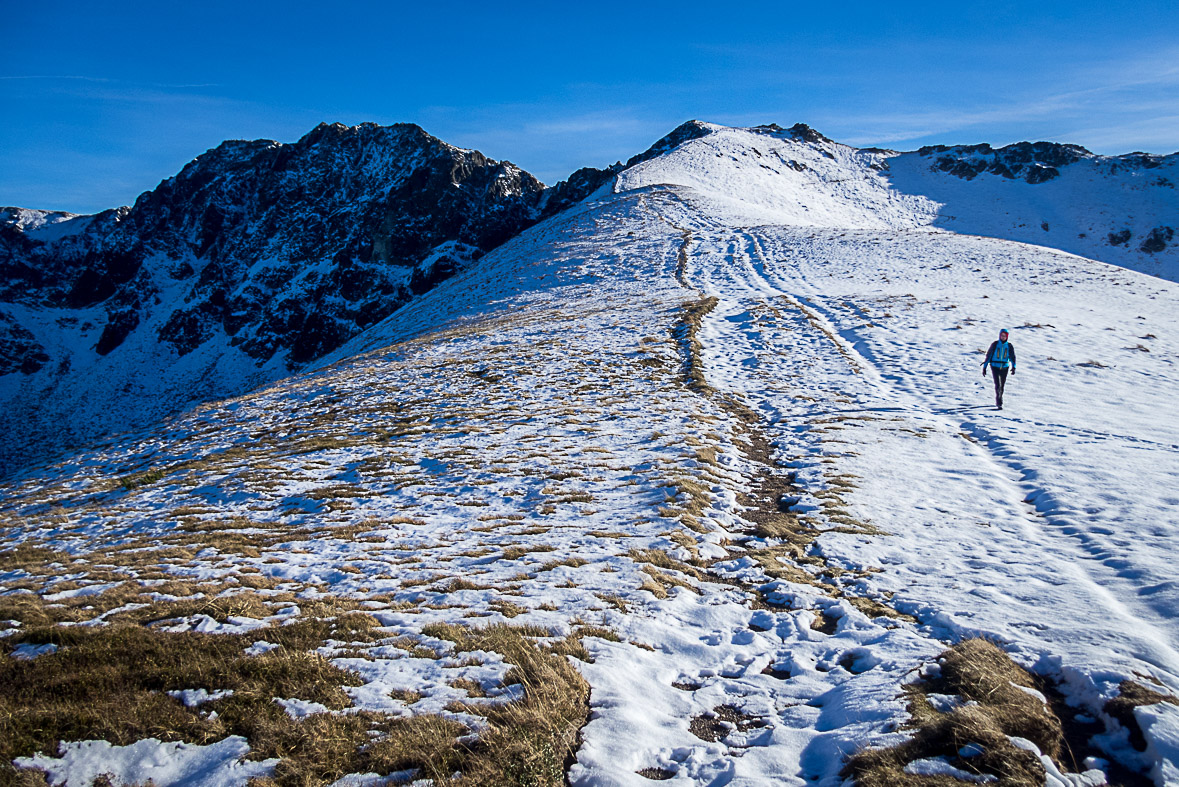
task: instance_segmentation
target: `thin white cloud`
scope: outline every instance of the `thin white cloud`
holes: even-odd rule
[[[887,145],[951,134],[993,133],[998,129],[1023,129],[1024,138],[1036,133],[1056,139],[1069,139],[1087,147],[1120,153],[1134,146],[1170,151],[1179,146],[1179,124],[1174,123],[1174,111],[1179,102],[1179,48],[1171,48],[1120,61],[1093,62],[1078,70],[1054,92],[1025,91],[1002,103],[983,103],[947,109],[928,108],[928,101],[922,101],[911,111],[876,112],[871,104],[855,115],[825,111],[817,121],[844,132],[843,140],[855,145]],[[1104,125],[1093,123],[1096,118],[1107,119]]]
[[[157,83],[151,82],[145,83],[102,77],[79,75],[0,75],[0,81],[47,81],[84,82],[107,85],[117,85],[129,90],[146,89],[178,90],[185,89],[198,89],[220,87],[219,83]]]
[[[1090,126],[1080,127],[1067,132],[1067,137],[1086,140],[1086,146],[1099,151],[1118,152],[1129,152],[1133,150],[1141,150],[1165,154],[1179,152],[1179,142],[1176,138],[1176,130],[1179,126],[1179,114],[1172,114],[1140,120],[1112,127]]]
[[[534,134],[550,136],[577,136],[589,134],[626,134],[645,129],[649,124],[627,112],[617,113],[593,113],[542,121],[526,122],[520,128],[521,133],[530,135]]]
[[[44,80],[71,80],[95,82],[110,82],[111,80],[104,78],[76,75],[0,75],[0,81]]]

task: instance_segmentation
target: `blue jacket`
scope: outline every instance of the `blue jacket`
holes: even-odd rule
[[[1016,365],[1016,355],[1014,347],[1010,341],[1004,342],[997,340],[990,345],[982,366],[990,365],[995,368],[1009,368],[1014,372]]]

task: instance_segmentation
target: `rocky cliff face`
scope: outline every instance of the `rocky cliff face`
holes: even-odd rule
[[[347,127],[323,124],[294,144],[230,141],[206,153],[129,208],[55,222],[53,237],[10,221],[0,236],[0,299],[59,309],[103,308],[104,326],[92,349],[103,356],[115,351],[131,333],[154,323],[155,336],[182,357],[219,334],[258,362],[285,352],[291,366],[313,359],[385,316],[440,276],[506,240],[534,221],[543,184],[513,165],[449,146],[412,125]],[[177,291],[179,298],[160,299],[163,290]]]
[[[237,393],[244,379],[271,378],[323,355],[542,217],[544,184],[515,166],[445,144],[414,125],[321,125],[292,145],[266,141],[228,141],[201,156],[130,206],[87,217],[11,208],[0,210],[0,391],[5,411],[0,427],[40,435],[21,442],[23,452],[51,437],[55,426],[38,421],[45,398],[98,402],[128,415],[142,408],[128,386],[152,397],[160,386],[199,397]],[[71,436],[90,434],[89,420],[115,426],[115,419],[86,411],[65,429]],[[125,378],[128,363],[157,379],[159,386]]]
[[[1008,179],[1021,179],[1032,185],[1052,180],[1060,175],[1060,168],[1094,155],[1084,148],[1076,145],[1045,142],[1022,142],[995,149],[987,144],[948,147],[942,145],[922,147],[918,151],[919,155],[935,158],[935,168],[967,180],[973,179],[983,172],[989,172]]]

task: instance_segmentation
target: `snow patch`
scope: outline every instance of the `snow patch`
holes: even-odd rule
[[[15,759],[17,767],[41,769],[47,773],[53,787],[82,787],[103,774],[112,775],[117,783],[138,784],[150,781],[159,787],[238,787],[252,778],[269,776],[279,760],[251,761],[245,759],[249,752],[249,745],[243,737],[231,736],[219,742],[205,746],[176,742],[166,743],[149,738],[127,746],[115,746],[105,741],[86,741],[61,744],[58,759],[43,754]]]

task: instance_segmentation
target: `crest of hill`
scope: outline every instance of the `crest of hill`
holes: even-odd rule
[[[780,224],[826,227],[867,228],[900,228],[932,223],[937,207],[922,197],[896,194],[885,177],[887,153],[864,151],[835,142],[801,123],[787,130],[775,125],[741,129],[699,124],[707,132],[692,137],[661,154],[635,163],[616,177],[616,192],[668,185],[689,188],[708,203],[718,214],[737,224]]]
[[[295,143],[227,140],[128,206],[89,216],[14,208],[0,208],[0,424],[7,436],[0,446],[0,470],[17,456],[35,458],[48,446],[66,448],[207,399],[233,395],[286,374],[332,352],[522,231],[581,202],[588,207],[615,192],[673,187],[692,190],[717,220],[738,226],[777,224],[814,227],[898,229],[926,226],[1045,245],[1171,279],[1179,279],[1179,246],[1174,242],[1179,155],[1102,157],[1075,146],[1040,143],[925,148],[911,153],[845,146],[804,125],[734,128],[693,120],[682,124],[642,153],[604,169],[584,168],[550,189],[513,164],[449,145],[414,125],[321,124]]]
[[[1164,156],[1136,153],[1119,156],[1098,156],[1079,146],[1049,142],[1023,142],[992,149],[991,145],[933,146],[906,153],[876,148],[857,149],[834,141],[807,126],[732,128],[691,121],[615,172],[614,191],[678,185],[690,189],[728,221],[741,225],[766,224],[873,229],[927,226],[1051,247],[1172,280],[1179,280],[1179,248],[1175,237],[1179,203],[1179,154]]]

